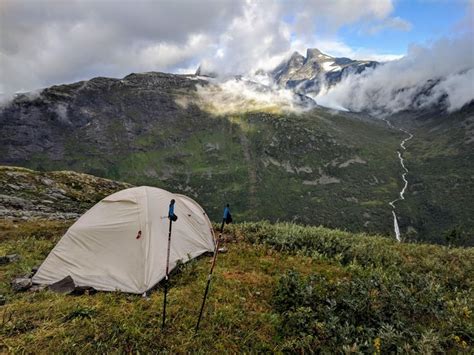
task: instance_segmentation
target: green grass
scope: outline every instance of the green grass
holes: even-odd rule
[[[473,303],[474,249],[459,249],[430,245],[397,243],[387,238],[291,224],[247,223],[229,226],[225,244],[229,251],[219,256],[206,309],[199,334],[193,333],[209,266],[210,257],[202,257],[186,264],[173,276],[169,296],[168,328],[160,330],[163,295],[160,289],[152,292],[149,299],[127,294],[103,292],[87,296],[67,296],[46,292],[13,294],[8,283],[13,276],[23,274],[42,261],[67,227],[67,222],[37,221],[14,223],[3,221],[0,225],[0,254],[18,252],[22,258],[19,262],[0,266],[0,293],[6,296],[7,304],[0,308],[0,336],[5,352],[73,352],[86,353],[109,352],[245,352],[320,351],[405,352],[472,352],[474,334]]]

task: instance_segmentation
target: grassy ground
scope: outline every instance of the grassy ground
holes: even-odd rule
[[[417,352],[430,351],[472,351],[473,331],[472,305],[474,301],[472,294],[474,249],[452,249],[436,246],[394,243],[391,239],[358,235],[316,227],[305,227],[288,224],[251,223],[232,226],[227,237],[228,253],[219,255],[211,290],[200,331],[196,336],[193,332],[209,267],[210,257],[202,257],[187,264],[173,277],[169,297],[168,328],[160,330],[163,293],[159,289],[151,293],[149,300],[135,295],[103,292],[87,296],[68,296],[46,292],[13,294],[9,285],[11,278],[28,272],[32,266],[40,264],[68,226],[65,222],[45,222],[0,223],[0,254],[17,252],[22,256],[21,261],[0,267],[0,293],[6,296],[7,303],[0,308],[0,350],[7,352],[150,352],[210,352],[307,351],[317,348],[329,350],[334,340],[338,340],[337,348],[341,351],[375,352],[394,351]],[[362,322],[356,310],[346,311],[347,299],[369,317]],[[325,309],[327,300],[343,306]],[[400,302],[406,302],[410,296],[412,308],[404,308]],[[373,319],[383,319],[384,326],[378,328]],[[325,315],[324,319],[313,317],[316,310]],[[342,340],[331,334],[332,328],[343,336]],[[413,333],[396,333],[401,326]],[[355,329],[348,332],[347,321]],[[389,309],[387,305],[401,308],[396,310]],[[430,282],[420,284],[422,278]],[[418,318],[420,312],[427,316]],[[364,303],[374,307],[365,308]]]

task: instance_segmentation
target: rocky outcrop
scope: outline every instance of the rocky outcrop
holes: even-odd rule
[[[45,173],[17,167],[0,166],[0,218],[17,219],[45,218],[50,219],[76,219],[85,211],[104,197],[112,193],[131,186],[130,184],[122,183],[85,174],[68,171],[49,172]]]

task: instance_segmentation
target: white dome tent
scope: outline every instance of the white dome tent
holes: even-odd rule
[[[33,283],[51,285],[70,275],[77,286],[87,286],[104,291],[119,291],[140,294],[149,290],[165,277],[169,222],[167,216],[170,199],[175,199],[175,212],[179,219],[173,225],[170,252],[169,266],[171,271],[180,260],[185,262],[206,252],[213,252],[215,245],[211,223],[203,209],[192,198],[151,187],[136,187],[117,192],[103,199],[84,214],[71,226],[42,264],[33,278]]]

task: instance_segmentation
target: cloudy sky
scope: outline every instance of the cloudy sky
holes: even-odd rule
[[[413,45],[428,46],[440,39],[449,38],[472,29],[473,1],[451,0],[303,0],[297,1],[257,0],[117,0],[0,0],[0,93],[8,94],[19,91],[28,91],[54,84],[72,82],[98,76],[123,77],[131,72],[160,71],[183,73],[194,72],[200,63],[221,73],[243,73],[260,68],[274,67],[285,55],[295,50],[304,52],[307,47],[317,47],[331,55],[385,61],[399,58],[409,52]]]

